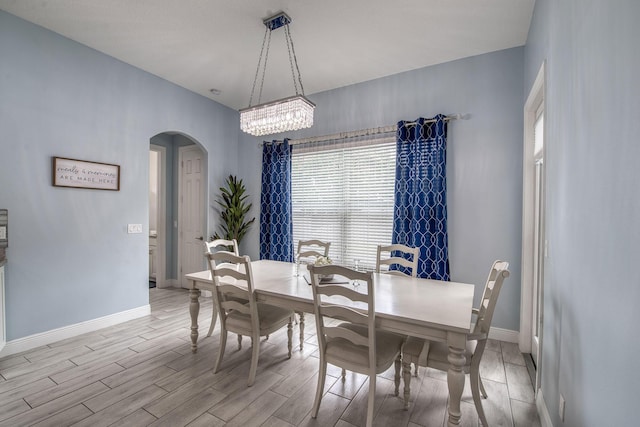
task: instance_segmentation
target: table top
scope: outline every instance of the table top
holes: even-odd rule
[[[469,333],[471,325],[472,306],[475,287],[470,284],[398,276],[386,274],[373,273],[373,280],[375,291],[375,304],[377,318],[425,327],[430,327],[445,331]],[[261,260],[252,262],[252,269],[255,291],[260,295],[269,298],[288,300],[301,304],[311,305],[312,312],[313,297],[311,287],[303,277],[295,275],[295,264],[277,261]],[[212,290],[211,274],[208,270],[186,275],[192,288]],[[304,271],[307,278],[309,273]]]

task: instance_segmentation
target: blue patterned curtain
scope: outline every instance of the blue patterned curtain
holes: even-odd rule
[[[413,122],[400,121],[398,125],[394,215],[394,224],[392,242],[420,248],[420,258],[418,264],[418,277],[442,280],[450,280],[448,253],[447,214],[446,199],[446,123],[442,114],[430,119],[421,118]]]
[[[260,259],[264,259],[293,262],[293,236],[291,193],[291,149],[286,138],[282,143],[272,142],[263,143],[262,178],[260,221]]]

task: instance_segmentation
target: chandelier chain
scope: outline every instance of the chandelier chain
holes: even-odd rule
[[[289,29],[289,24],[285,25],[285,36],[289,59],[293,82],[295,93],[297,95],[299,94],[298,87],[296,80],[296,74],[295,74],[293,62],[291,45]]]
[[[261,99],[263,88],[266,71],[269,53],[270,44],[271,36],[271,31],[273,30],[269,30],[268,39],[266,48],[265,57],[262,73],[262,78],[261,80],[259,94],[257,103],[259,104],[261,103]]]
[[[298,65],[297,58],[292,38],[290,32],[289,27],[289,23],[285,27],[285,34],[288,41],[287,46],[290,44],[292,53],[293,53],[293,58],[297,72],[298,79],[301,93],[304,97],[304,90],[302,82],[301,75]],[[295,74],[293,71],[293,64],[292,67],[292,72],[294,79],[294,86],[297,94],[298,94],[297,87],[295,81]],[[291,61],[291,54],[290,56],[290,63]]]
[[[259,71],[263,56],[265,44],[267,39],[267,32],[269,31],[268,28],[265,28],[265,33],[263,39],[263,41],[260,53],[253,84],[250,96],[249,107],[252,105],[252,102],[258,77]]]

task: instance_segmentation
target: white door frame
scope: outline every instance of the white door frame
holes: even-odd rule
[[[184,276],[182,273],[182,246],[183,230],[184,226],[183,221],[184,219],[182,199],[182,188],[183,184],[182,169],[182,161],[184,151],[196,148],[201,151],[203,160],[202,164],[203,188],[201,189],[203,193],[203,208],[205,211],[203,214],[203,222],[202,227],[203,239],[207,239],[207,225],[208,217],[207,213],[208,201],[208,154],[199,144],[194,145],[180,146],[178,149],[179,156],[178,163],[178,236],[177,255],[178,259],[177,272],[178,276],[177,281],[177,287],[186,287],[186,283],[184,283]],[[202,262],[204,270],[204,250],[203,248]]]
[[[546,96],[545,91],[545,63],[543,62],[532,87],[524,107],[524,138],[523,161],[523,221],[522,232],[521,299],[519,346],[521,352],[528,353],[532,351],[534,296],[534,283],[535,273],[533,263],[535,247],[535,216],[534,212],[535,200],[535,185],[536,173],[534,163],[534,140],[532,131],[536,118],[536,114],[541,103],[544,105]],[[535,386],[536,392],[540,385],[539,381],[542,361],[540,356],[542,352],[542,331],[539,331],[538,365],[536,371],[536,382]],[[545,130],[549,121],[545,120]]]
[[[150,144],[150,151],[158,152],[157,177],[157,186],[158,190],[157,201],[158,210],[157,214],[156,263],[156,287],[160,288],[167,287],[166,274],[166,212],[167,208],[166,199],[166,176],[167,168],[166,161],[167,157],[166,152],[166,147]]]

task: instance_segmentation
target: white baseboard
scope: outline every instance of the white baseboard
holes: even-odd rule
[[[180,285],[177,279],[165,279],[163,283],[157,284],[157,287],[160,288],[170,288],[175,287],[179,288],[181,286]]]
[[[519,332],[517,331],[491,327],[489,333],[489,338],[492,339],[513,343],[519,343]]]
[[[539,389],[536,398],[536,406],[537,410],[541,423],[541,427],[553,427],[549,413],[543,396],[542,389]]]
[[[143,306],[102,317],[79,323],[9,341],[0,353],[0,357],[4,357],[13,354],[25,351],[54,342],[69,338],[118,324],[130,320],[142,317],[150,314],[150,305]]]

